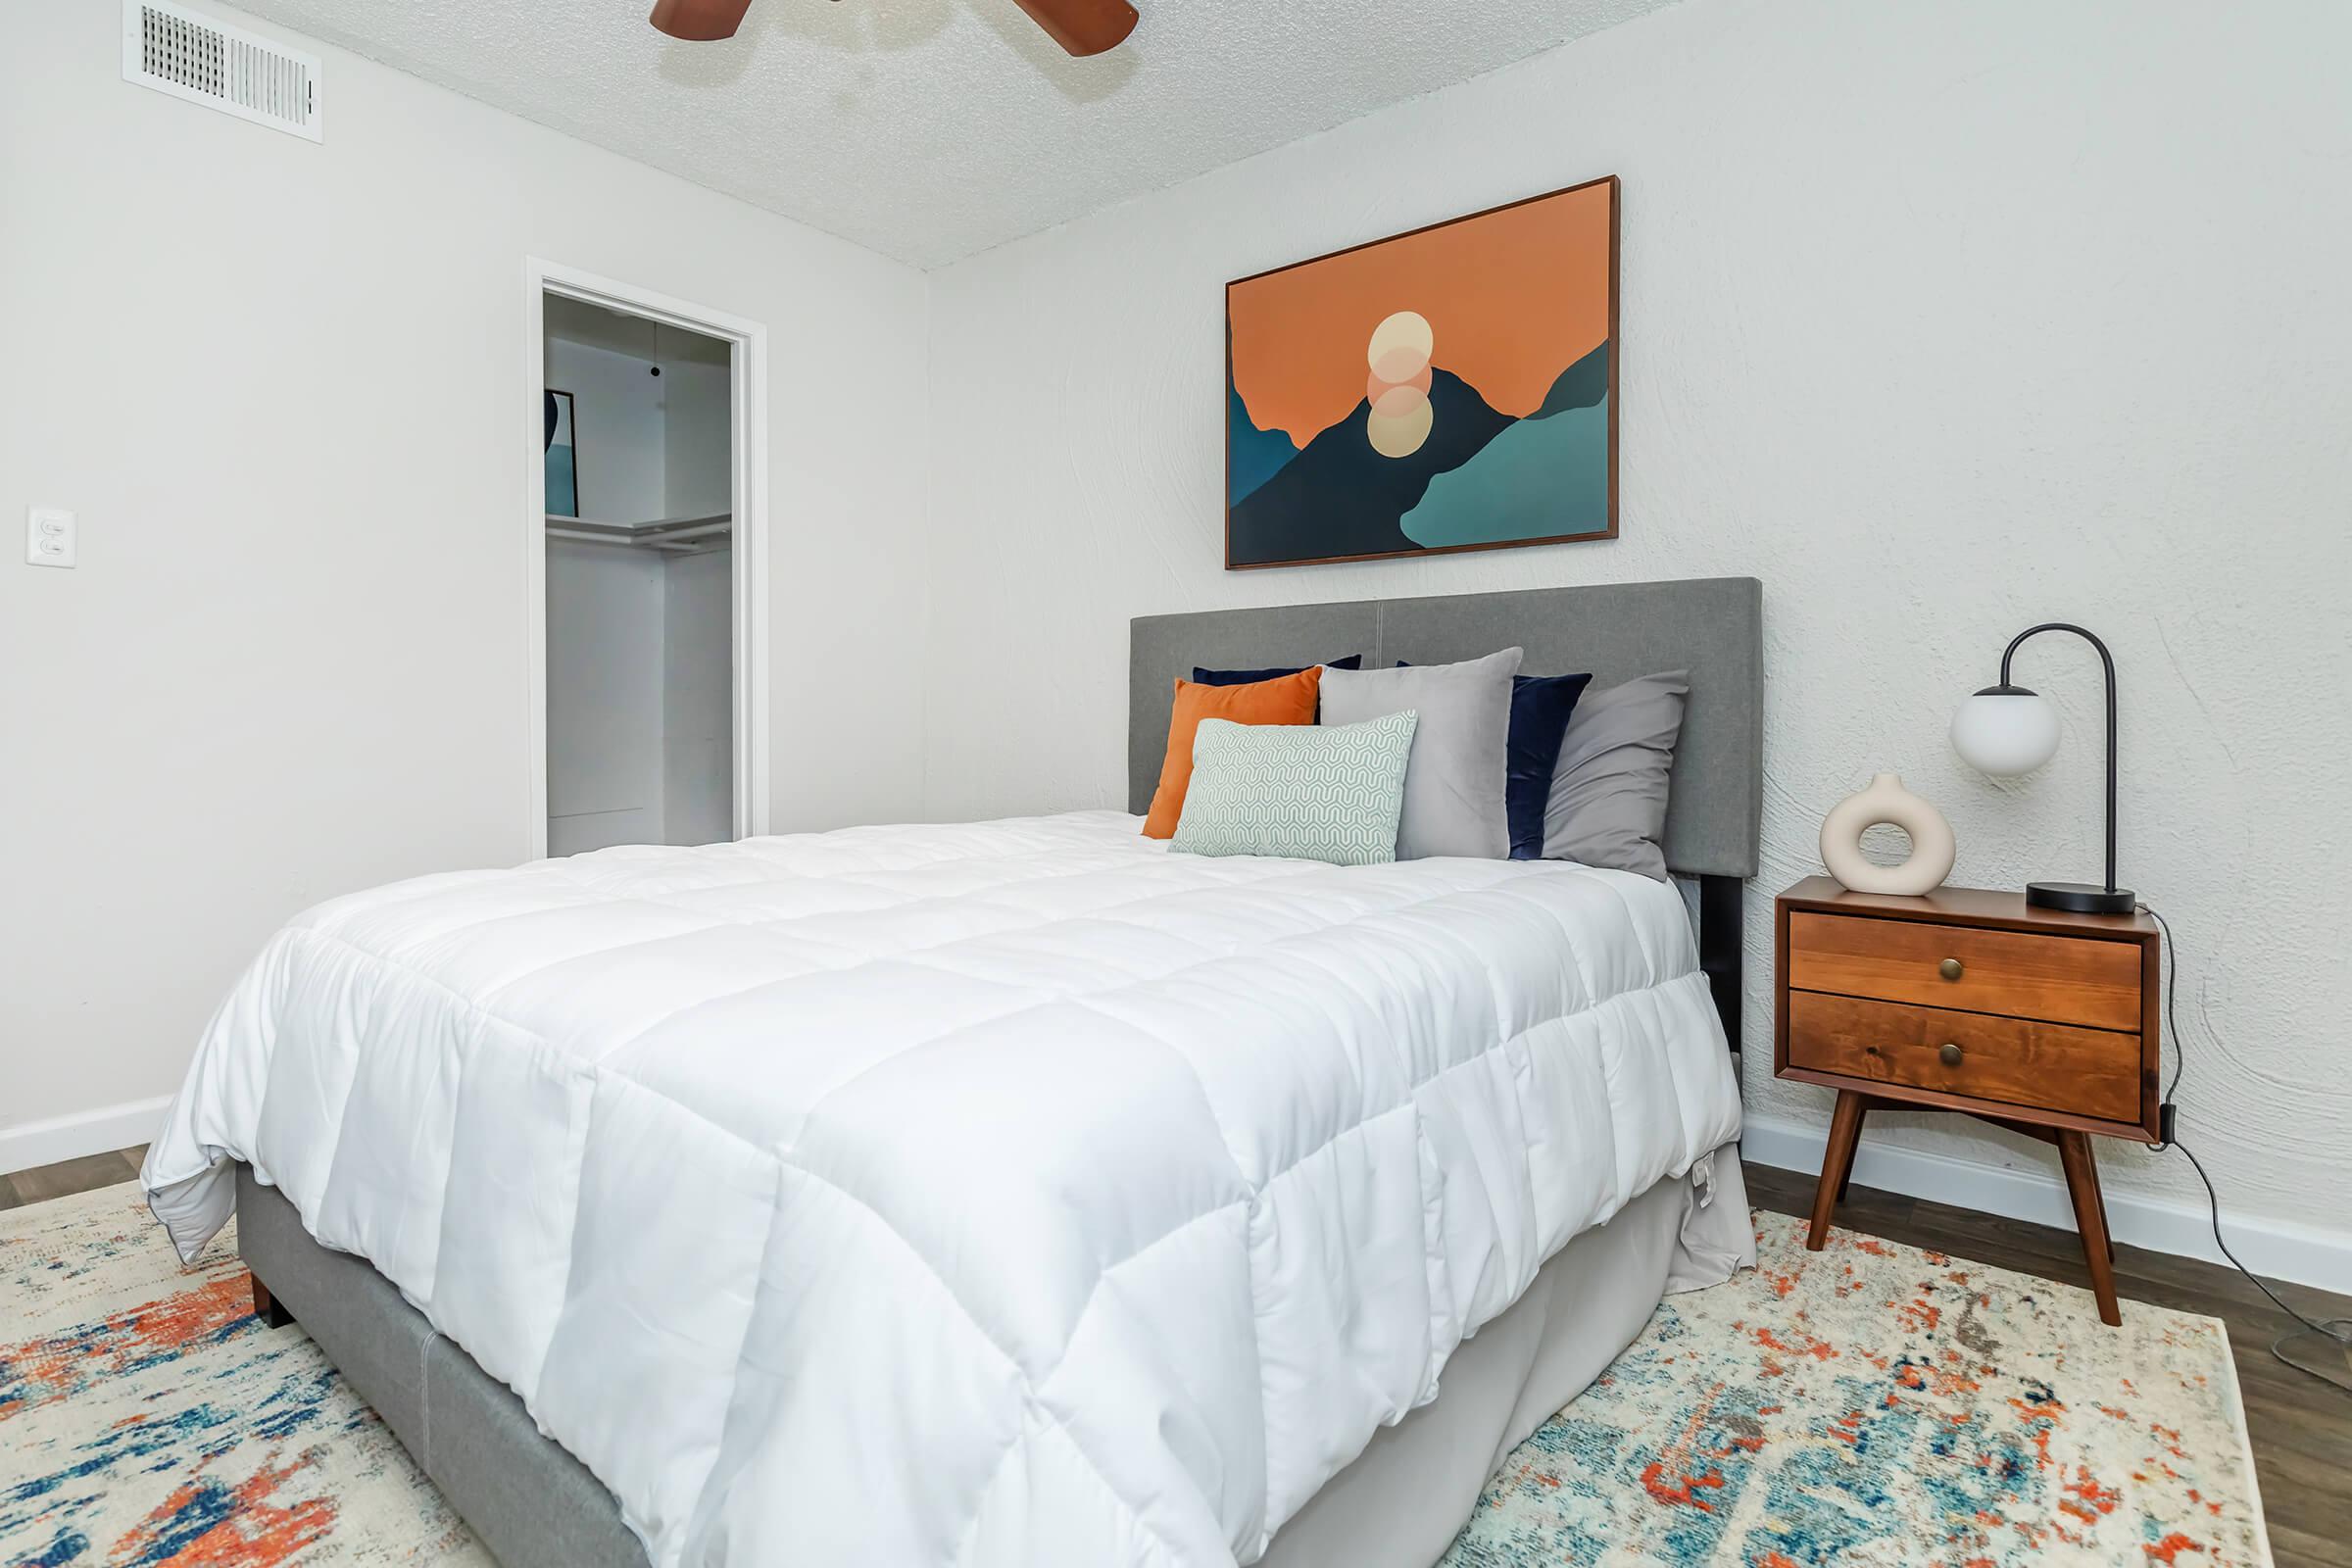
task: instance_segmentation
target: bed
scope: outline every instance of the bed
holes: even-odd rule
[[[1170,855],[1122,811],[793,836],[693,850],[636,849],[403,883],[321,905],[273,937],[213,1023],[145,1169],[152,1203],[185,1253],[235,1213],[258,1294],[304,1325],[508,1567],[812,1562],[1427,1564],[1442,1551],[1499,1457],[1622,1350],[1666,1292],[1723,1279],[1750,1250],[1737,1152],[1737,888],[1755,868],[1760,593],[1736,579],[1149,617],[1133,624],[1132,805],[1149,793],[1171,677],[1198,662],[1305,662],[1343,649],[1430,663],[1522,644],[1531,668],[1692,672],[1666,844],[1670,866],[1702,879],[1698,934],[1677,888],[1625,873],[1537,862],[1429,860],[1363,868]]]

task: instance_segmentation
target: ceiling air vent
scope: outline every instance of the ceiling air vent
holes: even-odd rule
[[[125,0],[123,73],[125,79],[253,122],[318,141],[322,140],[319,60],[164,0]]]

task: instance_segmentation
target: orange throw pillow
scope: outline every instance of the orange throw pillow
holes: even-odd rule
[[[1211,686],[1178,679],[1162,772],[1142,833],[1157,840],[1171,838],[1178,824],[1193,770],[1193,753],[1197,729],[1202,718],[1215,717],[1246,724],[1310,724],[1315,722],[1321,668],[1318,664],[1292,675],[1245,685]]]

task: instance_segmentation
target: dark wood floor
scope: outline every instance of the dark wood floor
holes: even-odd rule
[[[146,1154],[146,1145],[132,1149],[81,1157],[0,1177],[0,1209],[60,1198],[135,1179]]]
[[[2352,1397],[2278,1362],[2271,1344],[2291,1325],[2244,1278],[2219,1266],[2120,1246],[2116,1265],[2117,1289],[2127,1301],[2139,1300],[2222,1318],[2228,1325],[2241,1384],[2266,1513],[2278,1568],[2352,1568]],[[1855,1186],[1838,1211],[1839,1224],[1868,1234],[2078,1286],[2088,1284],[2075,1234]],[[76,1159],[0,1178],[0,1209],[132,1180],[146,1151],[142,1148]],[[1752,1200],[1759,1207],[1801,1216],[1809,1212],[1814,1188],[1811,1177],[1753,1164],[1745,1168]],[[2352,1317],[2352,1298],[2273,1282],[2301,1311],[2318,1318]]]

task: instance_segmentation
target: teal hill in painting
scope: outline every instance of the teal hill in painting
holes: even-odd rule
[[[1400,530],[1415,544],[1430,550],[1487,545],[1538,537],[1606,533],[1609,515],[1608,345],[1604,345],[1563,372],[1539,412],[1504,428],[1465,463],[1432,478],[1420,502],[1400,518]]]
[[[1607,531],[1607,410],[1604,404],[1566,412],[1548,418],[1522,420],[1501,432],[1470,462],[1432,480],[1422,502],[1402,516],[1400,528],[1415,544],[1431,549],[1488,544],[1536,537]]]

